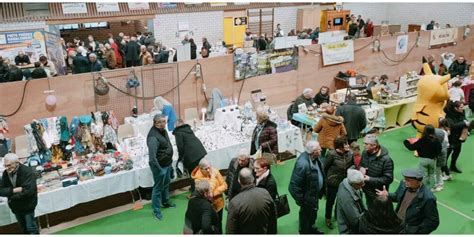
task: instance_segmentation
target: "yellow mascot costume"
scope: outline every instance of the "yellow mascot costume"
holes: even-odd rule
[[[417,85],[417,99],[415,103],[412,119],[412,124],[418,130],[417,137],[420,138],[425,126],[425,125],[432,124],[435,128],[439,126],[438,120],[443,114],[443,108],[446,102],[449,98],[447,82],[452,78],[449,74],[444,76],[436,75],[433,74],[425,58],[423,56],[423,69],[426,74],[422,76]]]

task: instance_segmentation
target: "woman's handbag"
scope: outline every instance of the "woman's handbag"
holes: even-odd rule
[[[136,88],[141,85],[140,84],[140,83],[136,75],[134,70],[133,70],[129,73],[126,85],[126,88]]]
[[[275,203],[277,211],[277,216],[278,218],[281,217],[290,213],[290,209],[287,196],[286,194],[282,195],[279,195],[277,192],[277,196],[275,200]]]
[[[105,77],[101,76],[103,75],[99,73],[99,77],[97,79],[96,84],[94,88],[95,93],[98,95],[102,96],[108,94],[109,90],[109,86]]]

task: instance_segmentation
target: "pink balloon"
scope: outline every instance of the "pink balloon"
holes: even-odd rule
[[[56,96],[52,95],[48,95],[45,100],[46,104],[50,106],[54,106],[57,102],[57,100]]]

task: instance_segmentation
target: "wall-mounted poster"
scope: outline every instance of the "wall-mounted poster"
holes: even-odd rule
[[[247,17],[234,17],[234,26],[241,26],[246,25],[248,24]]]
[[[165,2],[161,2],[163,3],[158,3],[160,8],[175,8],[177,7],[177,3]]]
[[[403,54],[407,53],[408,43],[408,35],[401,35],[397,37],[396,48],[396,54]]]
[[[0,33],[0,39],[5,39],[4,42],[0,42],[0,54],[4,59],[7,58],[12,62],[14,62],[14,58],[17,56],[19,51],[24,50],[25,54],[29,56],[31,62],[35,62],[39,60],[40,55],[46,55],[46,51],[45,42],[44,32],[40,30],[35,31],[15,32],[4,32]]]
[[[129,10],[148,10],[149,8],[149,3],[147,2],[129,2],[128,4]]]
[[[212,7],[227,6],[227,2],[210,2],[210,6]]]
[[[48,32],[45,32],[45,42],[46,46],[47,56],[49,62],[54,64],[57,70],[59,75],[66,75],[66,65],[62,47],[60,43],[60,35],[53,34]]]
[[[447,28],[445,29],[431,30],[430,40],[429,45],[430,47],[438,45],[454,43],[457,40],[458,36],[458,28]]]
[[[240,80],[262,75],[286,72],[294,70],[297,70],[298,62],[298,50],[293,48],[289,48],[278,50],[270,50],[257,52],[253,51],[246,51],[240,48],[235,51],[234,55],[234,59],[235,79]]]
[[[63,14],[82,14],[87,13],[87,10],[86,3],[62,3],[62,6]]]
[[[97,13],[98,12],[116,12],[120,11],[120,10],[119,6],[117,2],[96,2]]]
[[[345,41],[338,42],[332,43],[328,43],[321,46],[322,47],[323,63],[324,66],[342,63],[346,62],[350,62],[354,61],[354,52],[353,41],[351,40],[347,40]]]

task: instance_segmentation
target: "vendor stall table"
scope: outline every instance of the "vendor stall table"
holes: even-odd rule
[[[373,105],[368,105],[362,106],[366,114],[367,121],[367,125],[366,128],[361,132],[365,133],[369,131],[373,128],[386,128],[385,121],[384,111],[383,107],[377,104],[371,104]],[[304,124],[314,127],[317,123],[319,121],[320,117],[317,116],[313,117],[303,113],[297,113],[293,114],[293,120],[297,121]]]
[[[70,208],[78,204],[87,202],[116,194],[134,190],[139,187],[139,170],[133,169],[135,170],[124,171],[99,177],[79,183],[78,185],[74,185],[50,191],[44,192],[38,194],[38,204],[35,210],[35,216],[40,216]],[[10,210],[6,202],[0,203],[0,226],[7,225],[16,222],[16,219],[14,215]]]
[[[387,104],[378,104],[384,108],[384,111],[386,123],[386,128],[396,127],[397,125],[402,126],[409,122],[411,118],[413,112],[413,108],[416,101],[416,97],[412,97],[404,99],[391,101],[391,103]]]
[[[38,204],[35,211],[35,216],[40,216],[70,208],[78,204],[95,200],[116,194],[134,190],[139,187],[153,187],[153,180],[150,167],[142,167],[127,171],[122,171],[117,173],[94,178],[68,187],[40,193],[38,195]],[[246,148],[250,150],[250,141],[241,143],[215,150],[209,151],[207,157],[211,162],[212,166],[219,169],[227,169],[231,159],[235,157],[240,148]],[[280,152],[291,151],[303,152],[304,148],[301,134],[299,128],[291,126],[285,129],[278,129],[278,144]],[[6,201],[0,203],[0,226],[7,225],[16,222],[15,216],[11,212]],[[177,154],[174,159],[173,166],[176,164]],[[177,153],[176,147],[174,153]]]

